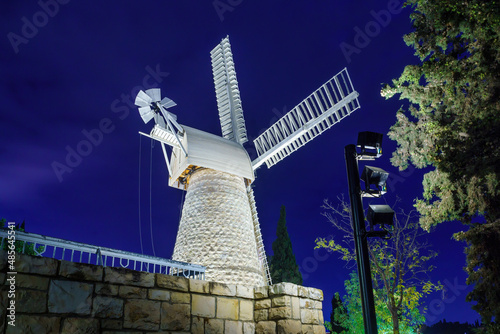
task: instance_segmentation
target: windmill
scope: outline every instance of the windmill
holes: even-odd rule
[[[206,266],[206,279],[212,281],[257,286],[271,284],[271,280],[259,224],[254,196],[251,185],[255,178],[255,170],[263,164],[270,168],[359,108],[358,93],[354,90],[346,68],[339,72],[271,126],[253,141],[258,157],[252,161],[242,144],[248,141],[240,96],[229,38],[225,37],[211,52],[212,66],[222,137],[177,123],[177,117],[166,109],[176,106],[174,102],[167,98],[161,99],[160,89],[153,89],[138,92],[135,102],[144,121],[156,120],[150,134],[142,134],[160,142],[169,174],[169,186],[186,191],[186,194],[172,259]],[[166,145],[171,147],[170,158],[167,151]]]

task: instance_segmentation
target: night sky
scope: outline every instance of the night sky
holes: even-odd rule
[[[288,229],[305,285],[322,289],[325,295],[324,314],[328,321],[334,292],[344,295],[343,284],[350,271],[336,254],[314,251],[315,238],[333,236],[337,233],[323,215],[322,202],[327,198],[333,201],[342,193],[348,195],[343,146],[356,142],[358,132],[368,130],[386,134],[395,120],[395,112],[407,102],[394,98],[388,101],[380,96],[381,84],[399,76],[405,65],[418,62],[411,49],[404,44],[402,35],[411,31],[408,9],[402,9],[399,1],[362,2],[356,1],[250,1],[241,0],[165,2],[161,1],[130,2],[116,1],[85,3],[66,0],[43,0],[38,2],[3,1],[0,5],[0,190],[0,216],[19,223],[26,220],[26,231],[84,243],[141,253],[141,233],[143,253],[168,258],[172,255],[184,192],[167,186],[167,172],[160,145],[151,146],[150,140],[137,133],[151,131],[152,122],[144,125],[133,102],[138,89],[156,87],[178,104],[169,111],[177,115],[179,123],[219,135],[220,131],[209,51],[226,36],[230,37],[249,140],[245,145],[253,160],[253,139],[335,74],[347,67],[355,89],[359,92],[360,109],[272,168],[260,167],[254,189],[266,250],[271,252],[281,205],[286,205]],[[470,322],[479,318],[466,302],[464,245],[450,238],[463,227],[456,223],[444,223],[427,236],[439,255],[430,277],[445,284],[447,290],[427,297],[429,325],[440,320]],[[388,162],[396,144],[384,136],[384,156],[372,163],[392,173],[385,199],[364,200],[364,205],[390,203],[399,195],[403,209],[411,210],[414,199],[422,193],[422,170],[399,171]]]

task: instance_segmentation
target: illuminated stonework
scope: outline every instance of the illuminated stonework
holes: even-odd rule
[[[206,266],[206,280],[232,284],[259,286],[265,285],[260,263],[258,259],[253,222],[248,198],[243,178],[226,173],[208,169],[203,169],[195,172],[191,177],[185,200],[173,255],[171,259]]]

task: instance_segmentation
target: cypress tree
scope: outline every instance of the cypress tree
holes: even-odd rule
[[[332,311],[330,316],[331,328],[332,333],[343,333],[348,330],[344,325],[348,322],[348,316],[347,311],[337,291],[332,298]]]
[[[282,205],[276,233],[277,239],[272,243],[273,255],[270,261],[270,270],[273,283],[274,284],[282,282],[288,282],[300,285],[302,285],[303,280],[293,252],[292,245],[286,226],[286,213],[285,206]]]

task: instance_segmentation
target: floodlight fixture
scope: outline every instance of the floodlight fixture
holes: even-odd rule
[[[371,166],[365,166],[363,171],[361,177],[365,184],[365,190],[363,193],[363,197],[379,197],[387,192],[386,184],[387,178],[388,180],[389,173],[380,168]],[[371,189],[371,185],[375,185],[375,189]]]
[[[382,154],[382,142],[383,134],[367,131],[359,132],[358,135],[357,147],[360,148],[360,154],[358,154],[358,160],[374,160],[375,158],[379,158]]]
[[[375,225],[382,225],[382,229],[386,225],[393,226],[394,212],[390,206],[386,205],[369,205],[369,211],[368,209],[367,219],[369,222],[372,230]]]

